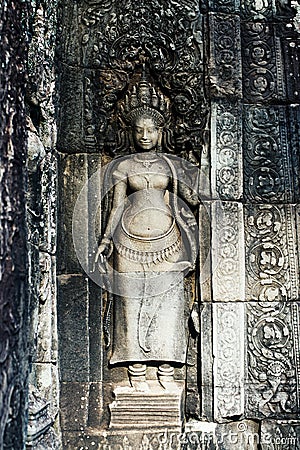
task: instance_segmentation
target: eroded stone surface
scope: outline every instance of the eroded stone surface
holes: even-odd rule
[[[286,1],[211,0],[198,2],[144,2],[134,5],[128,2],[61,2],[58,10],[60,25],[57,43],[59,77],[58,124],[59,172],[53,152],[56,136],[53,96],[55,92],[53,63],[56,5],[37,5],[34,13],[30,84],[27,97],[32,121],[30,156],[30,209],[28,222],[30,226],[32,339],[39,339],[33,374],[37,386],[55,410],[57,403],[57,345],[59,352],[62,380],[60,405],[65,449],[85,448],[137,450],[169,448],[232,450],[264,448],[298,445],[299,379],[299,335],[298,284],[299,208],[293,206],[299,199],[299,36],[292,30],[293,12]],[[108,338],[102,332],[108,298],[99,287],[85,280],[72,243],[72,214],[78,193],[95,168],[115,157],[129,152],[129,145],[122,135],[117,107],[128,87],[136,82],[144,62],[154,82],[168,98],[172,115],[170,132],[163,141],[167,150],[203,167],[199,184],[203,203],[199,221],[201,254],[196,274],[184,284],[187,297],[196,301],[188,328],[190,332],[185,417],[198,420],[183,434],[175,429],[117,433],[107,431],[110,418],[108,410],[114,387],[128,376],[126,367],[110,367],[111,348],[106,348]],[[56,289],[54,280],[56,248],[58,252],[59,287],[58,308],[59,332],[58,343],[56,335]],[[56,214],[57,175],[60,208],[58,212],[59,239],[56,247]],[[91,216],[88,200],[77,220],[83,223]],[[87,224],[83,247],[84,259],[90,252]],[[258,424],[242,417],[263,421],[259,435]],[[180,368],[174,374],[179,380],[185,377]],[[152,368],[151,380],[156,378],[156,368]],[[262,441],[271,434],[271,443]],[[211,130],[208,125],[209,112],[211,116]]]

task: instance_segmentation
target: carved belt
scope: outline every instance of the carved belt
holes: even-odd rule
[[[164,261],[181,249],[181,238],[179,230],[176,225],[171,227],[170,231],[164,235],[156,238],[151,238],[151,240],[137,238],[132,235],[127,234],[124,229],[120,227],[119,232],[114,240],[115,248],[120,255],[129,260],[141,263],[155,263]]]

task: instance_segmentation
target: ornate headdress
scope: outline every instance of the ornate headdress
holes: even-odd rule
[[[126,94],[124,107],[123,108],[123,114],[124,120],[128,123],[133,123],[137,118],[145,116],[153,118],[153,119],[158,126],[162,126],[167,121],[165,115],[168,115],[168,104],[163,95],[163,94],[157,92],[147,79],[144,70],[141,79],[137,84],[133,86],[131,91]]]

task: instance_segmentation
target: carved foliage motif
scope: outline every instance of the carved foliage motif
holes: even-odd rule
[[[293,176],[291,167],[290,154],[287,142],[286,117],[286,112],[284,107],[271,107],[245,106],[244,113],[244,163],[245,171],[244,175],[245,181],[245,196],[250,200],[260,202],[289,202],[293,201]]]
[[[215,381],[215,418],[219,419],[243,414],[244,402],[243,382],[244,376],[244,303],[235,303],[219,304],[213,304],[215,321],[214,340],[215,368],[214,367]]]
[[[300,199],[299,178],[300,156],[300,131],[299,127],[300,119],[300,106],[291,105],[287,110],[287,119],[286,123],[288,128],[288,144],[290,148],[289,152],[290,158],[290,164],[292,173],[293,181],[293,185],[292,189],[293,193],[293,202],[298,202],[299,204]]]
[[[297,380],[296,373],[300,369],[295,367],[295,359],[293,345],[293,326],[291,312],[292,305],[288,303],[272,302],[248,303],[248,334],[248,381],[251,385],[248,394],[247,409],[257,417],[268,417],[276,415],[276,417],[284,417],[288,414],[297,414]]]
[[[274,6],[273,8],[274,0],[242,0],[242,10],[243,18],[252,19],[267,19],[272,17]]]
[[[238,12],[240,7],[240,0],[211,0],[209,1],[211,10],[225,13],[229,13]]]
[[[39,226],[39,241],[40,250],[54,254],[56,251],[56,205],[57,202],[56,197],[56,188],[57,166],[56,156],[48,152],[43,160],[42,159],[40,170],[41,170],[39,183],[41,191],[40,196],[37,200],[40,209]]]
[[[213,206],[212,235],[213,252],[212,257],[213,287],[213,301],[235,301],[244,300],[244,262],[243,239],[243,218],[242,205],[235,203],[216,202]]]
[[[210,87],[212,95],[217,96],[224,96],[228,95],[241,96],[241,72],[240,25],[238,16],[220,14],[216,15],[212,14],[210,17],[210,31],[211,29],[210,43],[211,47],[210,52],[211,56],[210,65]]]
[[[241,136],[241,108],[239,104],[220,101],[212,105],[212,135],[215,142],[212,146],[212,159],[215,159],[213,166],[216,172],[213,175],[213,196],[217,196],[223,200],[237,199],[241,198],[243,192],[242,179],[242,159]]]
[[[288,19],[293,16],[293,10],[290,4],[292,2],[285,0],[242,0],[242,14],[244,19],[260,20],[273,19],[271,18]]]
[[[280,48],[280,41],[275,37],[273,27],[265,23],[254,22],[245,24],[242,28],[243,64],[243,83],[245,99],[251,102],[263,101],[272,99],[276,99],[284,97],[284,86],[282,68],[282,57]]]
[[[246,258],[246,264],[248,271],[246,275],[247,285],[247,296],[249,300],[268,302],[276,301],[281,302],[288,300],[296,300],[298,296],[297,269],[295,239],[294,206],[264,205],[252,206],[248,205],[245,211],[246,216],[244,221],[247,225],[246,242],[247,253]]]
[[[295,355],[299,345],[295,345],[299,335],[298,306],[289,300],[297,299],[298,295],[296,258],[294,230],[293,206],[284,206],[260,205],[247,207],[245,221],[247,225],[246,241],[247,253],[246,261],[249,268],[247,275],[247,297],[257,303],[249,303],[248,310],[248,370],[249,382],[253,384],[253,390],[249,392],[248,403],[248,409],[258,417],[276,415],[282,416],[296,412],[297,405],[296,392],[296,386],[299,376],[299,359]]]
[[[82,7],[80,14],[82,29],[82,61],[85,67],[104,68],[110,67],[127,72],[130,67],[132,71],[140,60],[141,51],[146,57],[152,58],[153,68],[159,73],[173,70],[176,63],[177,69],[185,71],[198,71],[201,58],[201,43],[202,39],[199,7],[198,2],[191,0],[186,0],[180,3],[173,0],[165,0],[161,2],[157,0],[150,2],[143,0],[137,4],[131,0],[127,0],[124,2],[96,1],[90,6],[87,1]]]
[[[149,69],[157,85],[170,100],[173,108],[175,144],[183,151],[193,151],[199,154],[201,147],[201,132],[204,128],[207,111],[203,98],[202,21],[198,1],[188,0],[179,3],[174,0],[134,2],[127,0],[123,2],[83,2],[78,9],[74,7],[69,17],[61,13],[63,21],[73,20],[79,25],[80,46],[62,33],[59,41],[68,40],[68,46],[60,45],[61,58],[67,63],[71,64],[75,62],[69,54],[77,55],[78,62],[84,69],[81,84],[83,95],[83,131],[79,130],[85,137],[85,151],[94,151],[97,147],[111,153],[116,149],[116,145],[119,125],[115,117],[118,101],[124,96],[124,92],[135,79],[143,64]],[[70,99],[71,103],[79,100],[79,95],[77,100]],[[63,84],[68,83],[62,79]]]

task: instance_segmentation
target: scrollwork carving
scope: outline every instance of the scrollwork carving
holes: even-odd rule
[[[295,274],[296,258],[296,253],[294,241],[294,231],[295,227],[292,208],[288,206],[284,207],[282,206],[260,205],[255,207],[248,207],[246,210],[246,221],[247,225],[246,232],[247,256],[246,257],[248,270],[247,274],[248,298],[251,300],[260,300],[264,298],[276,300],[289,298],[296,299],[298,294],[298,288]],[[257,290],[260,283],[261,291]]]
[[[258,417],[268,417],[275,414],[279,417],[284,417],[288,414],[295,414],[297,410],[296,377],[294,361],[293,340],[293,329],[291,317],[291,305],[272,301],[265,304],[248,304],[248,376],[252,386],[248,395],[248,409]]]
[[[212,146],[213,176],[213,195],[218,195],[222,200],[237,199],[242,196],[242,159],[241,136],[241,109],[238,103],[232,103],[225,101],[220,101],[212,107],[212,132],[216,141],[216,145]]]
[[[99,148],[110,154],[115,154],[119,128],[116,118],[116,107],[125,90],[134,82],[143,64],[147,66],[157,85],[170,99],[172,105],[173,121],[173,142],[178,152],[193,153],[199,160],[203,141],[202,134],[205,129],[208,111],[204,98],[202,18],[197,1],[187,0],[180,3],[174,0],[135,3],[131,0],[127,0],[121,4],[117,2],[84,2],[78,9],[74,7],[70,19],[75,16],[80,26],[81,52],[72,41],[70,49],[79,58],[81,66],[86,69],[81,88],[83,92],[83,126],[81,130],[85,144],[85,150],[90,152]],[[62,60],[72,60],[61,45]]]
[[[233,13],[237,11],[239,11],[240,5],[240,0],[210,0],[210,6],[213,11],[219,11],[223,13]]]
[[[299,381],[299,360],[295,344],[298,338],[299,333],[298,312],[297,307],[291,300],[296,299],[298,295],[297,277],[295,273],[296,267],[296,251],[294,241],[294,227],[293,208],[289,206],[258,205],[246,208],[246,240],[248,271],[246,275],[247,283],[247,298],[258,303],[249,303],[248,310],[248,358],[249,380],[253,385],[248,396],[248,408],[259,417],[268,416],[276,414],[280,417],[296,414],[298,401],[296,393],[296,385]]]
[[[244,263],[243,240],[243,218],[241,205],[237,203],[221,203],[217,202],[213,207],[212,232],[213,239],[212,243],[213,247],[213,270],[214,290],[213,295],[214,301],[244,301]]]
[[[287,144],[286,115],[285,109],[280,107],[269,107],[245,106],[244,113],[244,133],[245,165],[245,194],[247,198],[259,202],[265,202],[292,201],[293,197],[293,174],[291,168],[290,155]]]
[[[282,64],[282,59],[279,39],[275,37],[275,31],[269,24],[255,22],[244,25],[242,29],[243,63],[244,94],[249,102],[262,101],[284,97],[284,82],[281,68]]]
[[[243,17],[246,19],[257,19],[255,20],[269,19],[272,17],[273,11],[273,0],[244,0],[242,3],[242,9]]]
[[[240,32],[240,26],[238,18],[232,15],[223,15],[219,14],[210,16],[211,39],[210,40],[211,44],[210,78],[210,89],[213,96],[222,97],[227,95],[241,97],[241,77]]]
[[[214,341],[214,345],[216,357],[215,370],[215,414],[216,418],[224,418],[242,414],[243,410],[243,387],[244,355],[243,344],[244,322],[244,305],[240,303],[236,304],[231,303],[229,304],[220,304],[214,305],[214,313],[216,321]]]

